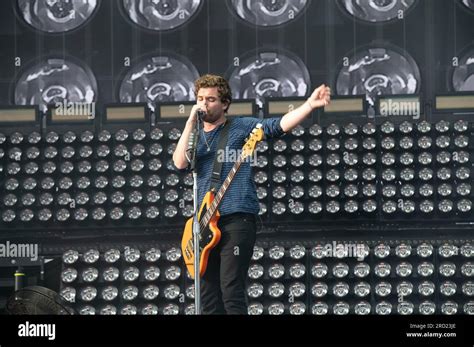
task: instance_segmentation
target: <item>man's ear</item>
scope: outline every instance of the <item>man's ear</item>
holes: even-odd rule
[[[227,113],[230,107],[230,103],[229,101],[225,101],[224,103],[225,107],[224,112]]]

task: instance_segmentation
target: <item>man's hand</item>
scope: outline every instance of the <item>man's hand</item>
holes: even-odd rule
[[[193,106],[180,139],[178,142],[175,152],[173,154],[173,161],[177,169],[185,169],[188,165],[188,160],[186,156],[186,153],[188,149],[190,135],[194,129],[196,124],[197,118],[197,111],[205,109],[197,104]]]
[[[187,121],[187,123],[193,126],[194,127],[197,120],[197,112],[199,111],[203,111],[205,112],[202,107],[196,104],[196,105],[193,106],[189,117]]]
[[[327,86],[324,84],[314,90],[312,94],[307,100],[308,105],[310,106],[312,110],[329,105],[331,100],[331,89]]]

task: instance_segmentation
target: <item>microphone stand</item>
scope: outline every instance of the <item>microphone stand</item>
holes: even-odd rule
[[[194,259],[194,279],[195,311],[196,316],[201,314],[201,305],[200,282],[200,225],[198,215],[199,211],[198,198],[197,169],[196,165],[197,159],[197,146],[200,135],[201,125],[201,118],[198,114],[196,117],[196,133],[195,144],[191,154],[190,168],[193,174],[193,202],[194,207],[193,226],[193,237]]]

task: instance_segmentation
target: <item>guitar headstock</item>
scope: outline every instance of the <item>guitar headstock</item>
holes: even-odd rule
[[[255,150],[258,143],[258,142],[262,141],[264,137],[264,133],[262,124],[257,124],[256,128],[255,128],[247,139],[242,151],[242,159],[244,160],[249,157],[252,156]]]

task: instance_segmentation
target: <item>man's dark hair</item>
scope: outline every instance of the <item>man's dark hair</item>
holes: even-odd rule
[[[227,81],[223,77],[216,75],[206,74],[195,81],[195,96],[197,97],[198,93],[201,88],[212,88],[217,87],[220,99],[224,103],[228,103],[228,108],[224,111],[227,112],[230,105],[232,101],[232,95],[230,87]]]

